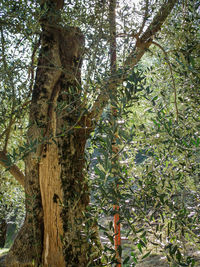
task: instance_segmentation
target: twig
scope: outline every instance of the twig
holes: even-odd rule
[[[144,28],[145,24],[147,20],[148,14],[149,0],[146,0],[145,3],[145,11],[142,24],[139,31],[137,35],[139,37],[141,34]]]
[[[40,36],[38,41],[35,45],[33,49],[32,55],[31,58],[31,64],[30,64],[28,77],[28,79],[30,75],[30,77],[31,81],[30,79],[29,93],[28,97],[32,94],[34,81],[34,62],[36,53],[40,45],[41,41],[41,36]]]
[[[13,122],[13,118],[14,106],[15,106],[14,101],[15,97],[14,92],[14,86],[12,78],[10,77],[8,68],[6,60],[5,51],[5,41],[3,32],[3,28],[1,26],[1,35],[2,53],[2,58],[4,70],[10,81],[10,82],[12,89],[12,105],[10,114],[9,123],[7,128],[5,132],[6,135],[5,138],[4,146],[3,151],[6,152],[10,135]]]
[[[176,120],[178,123],[178,118],[179,114],[178,110],[177,97],[177,92],[175,84],[175,79],[174,79],[172,67],[168,57],[168,55],[164,48],[161,45],[154,41],[152,41],[152,45],[153,44],[160,48],[163,52],[166,58],[166,61],[169,67],[170,71],[171,78],[172,80],[174,92],[174,102],[176,114]]]

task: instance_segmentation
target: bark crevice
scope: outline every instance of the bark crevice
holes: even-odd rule
[[[30,144],[35,143],[36,145],[35,150],[29,153],[25,159],[26,165],[26,178],[25,185],[27,214],[25,222],[14,243],[7,258],[7,266],[31,266],[34,261],[35,266],[42,264],[44,266],[71,266],[87,264],[89,247],[83,228],[85,217],[84,213],[89,202],[89,194],[86,176],[84,172],[85,164],[84,153],[86,141],[89,135],[86,131],[75,127],[78,123],[83,124],[82,114],[84,114],[83,107],[81,104],[81,70],[82,56],[84,48],[84,37],[80,30],[76,27],[71,27],[63,28],[57,25],[42,24],[43,32],[41,38],[41,50],[39,56],[38,65],[30,112],[30,124],[28,132],[28,140]],[[17,250],[22,246],[29,252],[25,253]],[[33,249],[34,243],[38,245]]]

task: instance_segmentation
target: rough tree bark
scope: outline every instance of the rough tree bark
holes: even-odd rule
[[[89,264],[91,252],[95,249],[86,240],[83,223],[85,223],[84,213],[89,202],[89,195],[86,178],[84,171],[85,164],[84,151],[89,132],[84,117],[84,108],[81,104],[81,75],[80,71],[84,45],[84,37],[79,29],[75,27],[61,27],[58,23],[60,19],[59,9],[63,6],[59,1],[45,1],[46,14],[41,20],[42,31],[41,42],[41,48],[30,110],[30,123],[28,133],[28,141],[33,148],[26,157],[25,189],[26,195],[26,219],[24,225],[15,241],[7,258],[7,266],[28,266],[33,264],[37,266],[41,264],[45,266],[83,266]]]
[[[0,248],[3,248],[5,244],[6,240],[7,224],[6,220],[4,219],[0,219]]]
[[[85,226],[85,212],[89,202],[88,185],[84,171],[85,165],[84,151],[86,142],[90,133],[94,128],[92,121],[97,121],[109,99],[109,93],[100,95],[89,114],[81,100],[81,65],[84,48],[84,37],[79,28],[73,27],[63,27],[60,23],[60,11],[63,7],[63,1],[55,0],[43,0],[40,5],[44,12],[41,21],[42,32],[41,39],[41,45],[35,82],[30,109],[30,121],[27,136],[31,148],[25,159],[25,184],[26,200],[26,217],[25,222],[16,239],[6,259],[7,266],[46,266],[50,267],[75,266],[90,266],[98,265],[99,243],[95,236],[89,243],[84,232]],[[135,66],[152,42],[151,37],[157,32],[175,4],[176,0],[169,0],[158,15],[158,22],[155,17],[151,25],[137,41],[135,51],[127,58],[127,64],[131,67]],[[124,77],[115,77],[110,78],[105,87],[108,91],[115,90]]]

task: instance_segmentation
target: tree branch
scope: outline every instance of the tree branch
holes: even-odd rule
[[[34,45],[32,54],[31,59],[30,67],[28,69],[28,79],[30,78],[29,92],[28,97],[28,99],[31,95],[33,90],[35,75],[34,66],[35,56],[39,47],[41,43],[41,34],[39,38],[39,39]]]
[[[161,28],[161,27],[167,18],[177,1],[178,0],[169,0],[165,2],[159,10],[157,14],[155,16],[147,29],[140,39],[141,42],[147,41],[148,39],[152,38],[152,36],[156,34]]]
[[[145,11],[142,24],[139,31],[137,35],[139,37],[143,31],[145,24],[147,20],[149,13],[148,11],[149,7],[149,0],[145,0]]]
[[[153,42],[153,38],[156,33],[160,31],[161,27],[172,10],[174,6],[178,0],[167,0],[161,7],[155,16],[147,29],[140,38],[138,36],[135,47],[131,53],[128,56],[124,64],[120,70],[117,74],[112,75],[105,80],[102,81],[101,92],[97,98],[87,118],[93,122],[94,128],[102,113],[104,108],[107,104],[109,100],[111,93],[115,92],[120,84],[127,79],[130,71],[140,60],[152,43]]]
[[[5,152],[1,151],[0,152],[0,164],[4,167],[8,169],[9,171],[20,184],[24,187],[25,185],[25,177],[21,170],[15,165],[9,166],[8,166],[7,162],[9,162],[9,158],[7,156]]]
[[[16,110],[18,111],[14,113],[17,114],[13,117],[12,118],[11,126],[15,123],[19,114],[22,113],[23,109],[30,104],[30,100],[29,100],[25,102]],[[4,136],[5,134],[6,136],[9,130],[9,126],[1,133],[0,137],[0,141]],[[5,149],[4,150],[5,152]]]
[[[177,92],[176,88],[175,81],[172,68],[168,55],[164,48],[159,44],[158,43],[153,41],[152,44],[153,44],[160,48],[163,52],[165,56],[165,58],[170,70],[170,73],[172,81],[174,92],[174,101],[176,116],[176,121],[178,122],[179,113],[178,109],[177,96]]]

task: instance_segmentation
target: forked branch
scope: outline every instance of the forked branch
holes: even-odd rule
[[[178,0],[167,0],[161,7],[155,16],[145,32],[144,32],[140,38],[138,37],[135,47],[129,55],[125,61],[124,65],[120,68],[120,72],[107,78],[107,80],[103,80],[101,86],[101,92],[97,98],[94,104],[88,117],[92,120],[94,125],[96,124],[100,117],[102,113],[104,108],[107,104],[111,93],[115,92],[122,82],[126,80],[128,76],[130,71],[140,60],[152,43],[154,37],[156,33],[160,31],[161,27],[171,12],[174,6]]]

